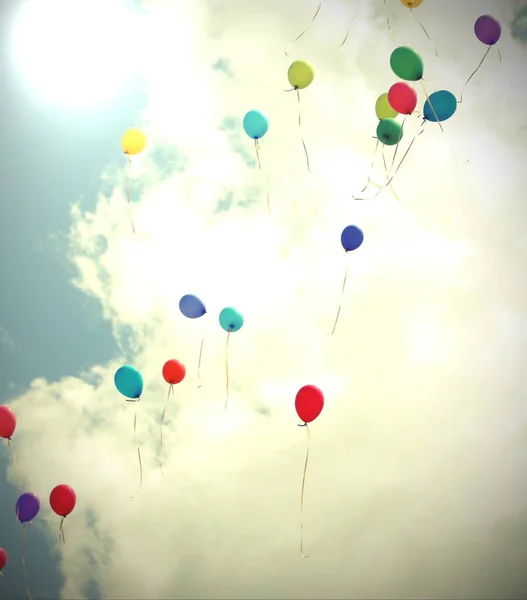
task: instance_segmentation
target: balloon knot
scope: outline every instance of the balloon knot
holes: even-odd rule
[[[307,423],[302,423],[304,424],[299,424],[296,426],[302,427],[306,427],[307,425]]]

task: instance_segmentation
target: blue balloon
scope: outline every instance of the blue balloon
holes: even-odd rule
[[[143,390],[143,378],[140,372],[136,368],[126,365],[117,370],[114,377],[115,386],[120,393],[126,397],[132,399],[139,399]]]
[[[438,90],[440,91],[433,92],[425,102],[423,108],[423,115],[426,120],[433,122],[444,121],[450,118],[457,111],[457,99],[452,93],[446,90]]]
[[[364,240],[364,235],[361,229],[360,229],[354,225],[349,225],[342,231],[341,238],[341,243],[346,252],[352,251],[358,249],[362,244]]]
[[[179,308],[183,315],[191,319],[195,319],[201,317],[206,313],[206,309],[204,304],[197,296],[190,294],[185,294],[180,300],[179,304]]]
[[[250,110],[245,116],[243,120],[243,127],[247,135],[251,138],[256,140],[262,138],[268,130],[268,119],[260,111],[254,110]]]
[[[242,327],[244,323],[244,319],[242,315],[235,309],[231,307],[225,307],[221,312],[219,316],[219,322],[221,326],[225,331],[230,332],[234,332],[239,331]]]

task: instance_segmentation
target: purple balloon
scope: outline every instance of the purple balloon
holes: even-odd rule
[[[474,30],[476,36],[483,44],[491,46],[497,43],[501,35],[501,25],[496,19],[489,15],[482,15],[475,21]]]
[[[32,493],[23,493],[18,499],[16,503],[16,512],[18,520],[22,523],[26,523],[32,521],[38,513],[40,509],[40,501],[36,495]]]

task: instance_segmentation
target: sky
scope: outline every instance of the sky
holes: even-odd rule
[[[0,308],[0,400],[16,412],[16,471],[7,448],[1,453],[0,542],[10,557],[0,582],[0,598],[25,598],[21,535],[13,508],[19,491],[31,491],[41,498],[42,508],[27,532],[27,570],[33,598],[372,599],[418,598],[507,599],[525,594],[527,547],[527,416],[523,388],[527,339],[523,173],[527,143],[525,3],[513,1],[466,3],[426,0],[416,11],[433,43],[400,2],[389,2],[390,31],[382,2],[360,2],[347,42],[340,48],[357,3],[326,0],[307,33],[284,53],[313,17],[317,2],[242,2],[153,0],[123,4],[107,1],[84,4],[82,18],[66,12],[71,28],[58,28],[52,12],[33,15],[35,23],[47,18],[44,41],[24,29],[18,1],[1,4],[3,56],[1,142],[3,287]],[[487,12],[502,22],[501,57],[493,50],[465,90],[456,114],[440,128],[428,122],[392,183],[400,203],[388,189],[369,202],[353,201],[367,180],[375,144],[375,100],[396,81],[388,60],[396,45],[411,45],[423,57],[427,90],[448,89],[457,95],[487,49],[473,35],[474,20]],[[303,519],[306,560],[300,556],[300,493],[307,440],[294,409],[295,392],[306,383],[321,387],[326,406],[312,425]],[[136,408],[115,390],[113,375],[122,364],[132,364],[142,372],[146,386],[136,411],[144,474],[142,489],[132,500],[139,478],[133,424]],[[123,132],[134,125],[146,132],[148,144],[129,169],[135,235],[131,230],[125,192],[125,165],[120,144]],[[77,492],[77,506],[65,523],[66,545],[58,543],[59,518],[49,509],[49,491],[62,482]],[[288,65],[297,58],[310,61],[316,70],[313,84],[301,92],[302,131],[295,94],[286,94]],[[224,306],[235,306],[245,317],[244,327],[229,338],[230,403],[224,412],[226,335],[217,322]],[[269,116],[269,131],[260,142],[262,171],[258,170],[253,144],[241,128],[244,114],[255,108]],[[168,392],[161,368],[172,357],[186,364],[187,376],[170,399],[160,448],[160,419]],[[186,292],[199,295],[209,312],[197,322],[184,318],[177,305]],[[362,247],[346,257],[340,242],[341,230],[351,223],[363,229]],[[330,335],[347,264],[347,284],[337,331]],[[418,117],[407,118],[402,151],[419,129]],[[200,386],[197,371],[200,342],[205,336]],[[311,173],[307,171],[301,136],[309,150]],[[382,167],[378,163],[371,179],[382,182]],[[419,110],[426,97],[418,84]]]

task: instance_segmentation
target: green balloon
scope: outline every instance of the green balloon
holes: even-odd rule
[[[403,131],[402,126],[399,122],[392,118],[388,118],[380,121],[377,127],[376,133],[379,141],[386,146],[392,146],[397,144],[403,137]]]
[[[392,53],[390,59],[390,66],[395,75],[401,79],[408,81],[417,81],[423,78],[424,66],[422,58],[411,48],[407,46],[402,46],[395,49]]]

